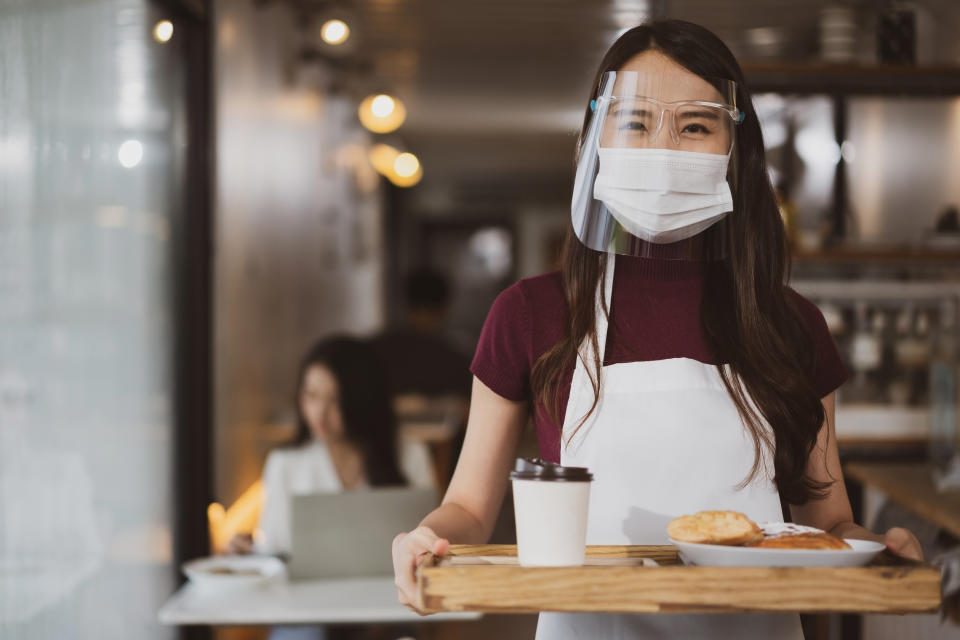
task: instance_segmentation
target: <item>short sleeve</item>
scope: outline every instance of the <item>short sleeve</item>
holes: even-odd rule
[[[530,318],[526,298],[520,284],[516,283],[502,292],[493,303],[484,324],[470,370],[478,379],[500,396],[515,401],[526,401],[530,395],[530,377],[532,348],[530,334]]]
[[[791,289],[789,291],[809,330],[813,339],[815,351],[815,359],[812,374],[812,380],[814,387],[821,398],[825,397],[840,387],[849,377],[849,372],[832,337],[822,313],[817,306]]]

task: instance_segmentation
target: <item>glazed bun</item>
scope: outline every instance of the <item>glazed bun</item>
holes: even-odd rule
[[[768,537],[750,544],[749,546],[761,548],[788,549],[851,549],[850,545],[841,539],[825,532],[818,533],[803,533]]]
[[[702,511],[692,515],[682,516],[674,519],[668,524],[667,533],[673,540],[692,543],[728,545],[739,545],[759,541],[764,537],[760,528],[744,514],[733,511]]]

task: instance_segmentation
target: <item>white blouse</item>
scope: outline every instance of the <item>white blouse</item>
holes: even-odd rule
[[[296,448],[276,449],[268,455],[262,476],[263,498],[256,537],[256,552],[270,554],[291,553],[291,496],[317,493],[345,491],[327,446],[323,441],[315,440]],[[425,445],[419,442],[400,442],[400,468],[412,487],[435,487],[429,453]],[[357,488],[370,488],[365,481]]]

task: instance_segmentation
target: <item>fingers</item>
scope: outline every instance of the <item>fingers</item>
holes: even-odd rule
[[[442,540],[431,530],[425,527],[421,527],[411,532],[405,542],[410,545],[418,557],[421,557],[427,553],[433,552],[435,546]]]
[[[236,554],[250,554],[253,550],[253,544],[252,537],[248,534],[237,534],[230,539],[227,548],[227,553]]]
[[[416,530],[412,532],[401,534],[394,538],[393,549],[393,556],[395,579],[395,584],[398,590],[398,601],[402,604],[409,606],[415,591],[415,584],[413,574],[413,570],[416,560],[416,543],[418,538]]]
[[[887,531],[884,537],[884,541],[888,549],[893,553],[899,556],[919,561],[923,561],[923,552],[918,540],[909,530],[898,527],[894,527]]]
[[[429,553],[439,556],[446,555],[449,551],[449,542],[439,537],[429,527],[419,527],[408,533],[399,535],[394,538],[392,546],[395,576],[395,584],[398,590],[398,602],[424,615],[412,605],[416,600],[417,589],[416,578],[416,569]]]

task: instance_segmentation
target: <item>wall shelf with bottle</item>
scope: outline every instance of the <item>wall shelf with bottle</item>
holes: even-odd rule
[[[952,158],[957,145],[955,107],[960,97],[960,60],[955,44],[956,20],[960,19],[960,6],[953,2],[935,3],[882,0],[867,3],[826,0],[809,9],[816,18],[816,40],[800,35],[796,23],[772,21],[769,26],[747,29],[743,35],[743,68],[763,130],[771,176],[786,211],[794,204],[794,229],[818,237],[817,247],[882,236],[918,245],[915,231],[931,227],[931,219],[951,210],[956,221],[956,192],[948,178],[935,179],[942,158]],[[904,232],[907,216],[915,225]]]
[[[954,21],[960,14],[945,5],[935,7],[929,2],[904,2],[897,0],[878,0],[866,3],[841,0],[826,0],[809,9],[816,17],[816,45],[807,37],[801,37],[796,24],[778,23],[746,30],[743,43],[749,61],[742,66],[752,91],[798,94],[948,96],[960,95],[960,62],[952,45],[955,39]]]
[[[818,305],[852,375],[837,395],[837,435],[840,442],[914,443],[930,440],[932,424],[934,432],[945,427],[935,424],[945,417],[954,420],[958,401],[956,383],[942,384],[943,373],[956,377],[958,326],[957,311],[960,307],[960,282],[866,280],[804,280],[791,283],[794,289]]]
[[[799,82],[789,79],[775,85],[761,78],[752,89],[767,151],[767,160],[789,235],[802,259],[847,258],[929,261],[955,258],[960,252],[960,211],[949,165],[958,150],[956,105],[960,102],[960,66],[944,67],[883,66],[892,72],[852,72],[817,75],[834,65],[811,64],[808,75],[798,72]],[[849,244],[872,241],[904,244],[884,247],[853,246]]]

